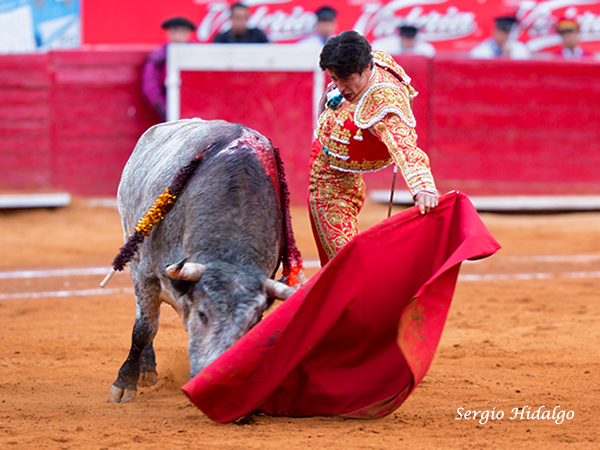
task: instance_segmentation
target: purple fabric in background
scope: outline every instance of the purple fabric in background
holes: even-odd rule
[[[166,51],[168,43],[152,51],[147,57],[143,67],[141,85],[142,83],[142,93],[147,102],[154,110],[162,121],[166,121],[166,89],[165,85],[166,69]]]

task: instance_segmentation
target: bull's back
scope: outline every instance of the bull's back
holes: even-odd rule
[[[199,119],[190,119],[156,125],[147,130],[139,140],[123,171],[118,190],[118,205],[126,234],[133,234],[137,222],[167,186],[168,187],[181,168],[188,164],[195,155],[213,143],[217,146],[222,146],[242,135],[243,126],[221,121],[203,121]]]
[[[200,254],[200,262],[220,260],[235,264],[248,264],[271,270],[278,259],[282,241],[282,215],[275,187],[252,148],[242,145],[209,156],[196,175],[182,198],[187,206],[183,246],[186,252]],[[189,204],[195,205],[190,209]]]
[[[175,262],[178,257],[191,257],[201,262],[217,259],[237,263],[257,265],[269,272],[278,260],[282,239],[280,206],[273,173],[269,173],[269,152],[270,144],[265,138],[240,125],[219,121],[182,120],[153,127],[142,136],[124,170],[118,193],[118,203],[126,236],[134,233],[136,224],[183,167],[210,145],[209,150],[203,154],[199,166],[170,213],[156,226],[140,250],[140,257],[159,254],[169,261],[156,261],[158,265]],[[262,150],[262,162],[257,156],[257,146]],[[249,135],[252,142],[247,143]]]

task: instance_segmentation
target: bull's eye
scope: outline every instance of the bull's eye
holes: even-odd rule
[[[204,312],[200,311],[198,313],[199,317],[203,324],[207,324],[208,322],[208,318],[207,316]]]

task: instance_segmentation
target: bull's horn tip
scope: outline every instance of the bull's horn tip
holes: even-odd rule
[[[100,282],[100,287],[103,288],[106,286],[115,273],[117,271],[113,268],[111,268],[109,272],[105,277],[101,283]]]

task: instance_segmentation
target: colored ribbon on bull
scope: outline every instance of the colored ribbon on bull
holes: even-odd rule
[[[276,161],[278,172],[278,181],[280,193],[282,213],[282,217],[285,239],[285,243],[283,248],[282,263],[283,268],[282,271],[285,282],[289,286],[297,286],[306,282],[301,254],[296,245],[293,233],[289,204],[289,192],[283,162],[278,148],[274,146],[274,156]]]
[[[137,225],[134,233],[130,236],[125,244],[120,248],[119,252],[112,262],[112,268],[110,272],[100,284],[101,288],[105,286],[116,271],[122,271],[127,263],[130,262],[138,250],[139,245],[149,236],[153,227],[162,220],[173,207],[177,199],[182,193],[194,173],[200,162],[202,155],[215,144],[211,144],[192,159],[187,165],[182,168],[174,179],[169,187],[165,189]]]

